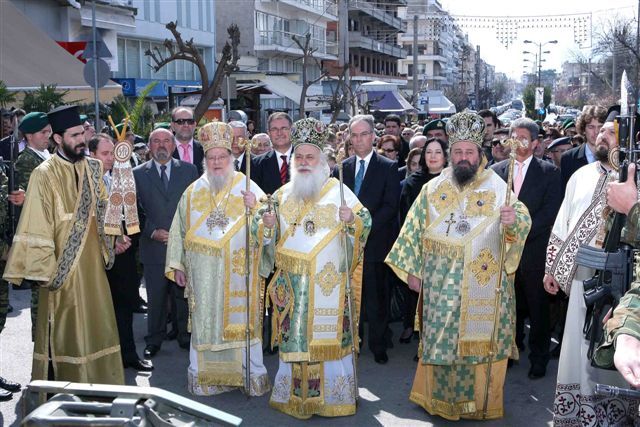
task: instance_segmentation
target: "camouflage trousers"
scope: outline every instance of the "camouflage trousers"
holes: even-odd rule
[[[8,312],[9,302],[9,286],[7,282],[3,280],[0,280],[0,333],[4,328]]]

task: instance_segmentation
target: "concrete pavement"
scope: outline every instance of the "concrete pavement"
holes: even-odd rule
[[[391,325],[394,332],[394,348],[388,351],[389,363],[383,366],[375,364],[371,353],[364,346],[359,362],[360,401],[357,414],[351,417],[337,418],[314,417],[307,421],[300,421],[271,409],[268,405],[268,396],[248,399],[239,391],[204,398],[188,396],[187,387],[188,351],[179,348],[176,341],[166,341],[154,359],[155,370],[150,374],[140,374],[130,369],[125,370],[127,384],[159,387],[185,396],[243,418],[243,426],[409,426],[413,427],[432,426],[520,426],[533,427],[550,425],[552,417],[551,411],[554,397],[557,360],[550,361],[546,378],[532,381],[527,378],[528,362],[525,355],[520,363],[508,370],[504,392],[505,406],[505,417],[500,420],[480,422],[476,421],[450,422],[438,417],[429,416],[425,411],[408,400],[416,364],[413,360],[417,346],[417,341],[407,344],[397,343],[402,324],[396,323]],[[30,379],[31,361],[33,346],[30,339],[30,291],[11,291],[11,302],[14,308],[0,337],[0,375],[26,385]],[[11,401],[0,403],[0,426],[18,425],[23,416],[18,393]],[[135,315],[134,328],[139,355],[144,350],[145,315]],[[277,355],[265,355],[264,361],[272,380],[277,370]]]

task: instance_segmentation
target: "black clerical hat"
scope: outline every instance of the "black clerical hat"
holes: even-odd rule
[[[77,106],[64,105],[51,110],[47,115],[52,128],[53,133],[61,134],[68,129],[82,124]]]

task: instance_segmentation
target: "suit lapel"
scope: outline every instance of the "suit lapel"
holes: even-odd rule
[[[149,179],[152,183],[157,189],[160,193],[166,196],[166,191],[160,177],[157,169],[153,160],[150,160],[146,168],[146,174],[148,175]]]
[[[343,179],[345,184],[352,190],[354,189],[355,177],[355,155],[343,161]]]
[[[366,188],[374,178],[375,170],[377,169],[378,159],[376,152],[374,150],[371,158],[367,167],[363,180],[361,188]]]
[[[175,194],[179,186],[181,178],[181,161],[173,159],[175,160],[172,160],[171,173],[169,181],[168,191],[168,195]]]

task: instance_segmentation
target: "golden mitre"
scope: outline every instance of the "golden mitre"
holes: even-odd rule
[[[223,148],[231,151],[231,144],[233,137],[232,128],[227,123],[215,121],[206,124],[201,127],[198,132],[198,140],[202,145],[205,153],[212,148]]]
[[[446,126],[446,132],[448,136],[450,146],[457,142],[465,141],[473,143],[480,147],[481,147],[484,139],[485,123],[483,118],[477,114],[468,112],[465,111],[454,115],[448,119]]]

